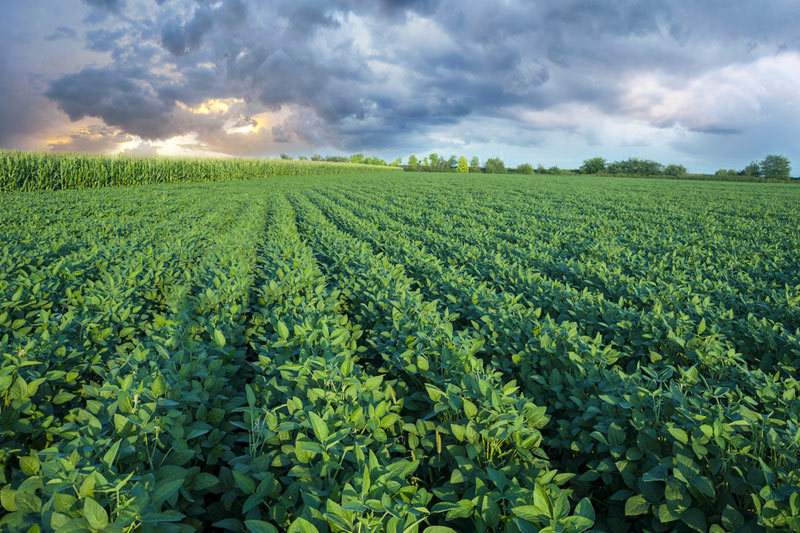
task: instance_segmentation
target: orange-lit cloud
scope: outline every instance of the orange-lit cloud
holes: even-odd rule
[[[228,122],[224,127],[225,134],[242,134],[257,133],[268,125],[272,114],[267,112],[254,115],[247,121]]]
[[[193,107],[188,106],[180,101],[176,102],[177,106],[182,109],[195,114],[223,114],[227,112],[235,105],[244,103],[244,100],[239,98],[227,98],[225,99],[210,99],[203,102],[200,105]]]

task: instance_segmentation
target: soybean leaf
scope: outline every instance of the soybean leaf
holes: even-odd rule
[[[92,529],[96,530],[100,530],[104,528],[108,525],[108,515],[105,509],[92,498],[89,497],[84,499],[83,513],[84,517],[87,521]]]
[[[245,526],[250,533],[278,533],[278,529],[274,526],[266,521],[258,520],[245,520],[244,522]]]
[[[635,495],[627,499],[625,506],[625,516],[635,516],[645,514],[649,511],[650,505],[642,495]]]
[[[686,510],[680,517],[683,522],[693,530],[701,533],[705,533],[707,529],[706,519],[704,513],[699,509],[695,507]]]
[[[152,496],[152,499],[156,506],[160,505],[178,491],[179,488],[183,485],[184,479],[176,479],[158,482],[157,486]]]
[[[323,419],[313,412],[309,412],[308,415],[315,435],[319,442],[324,445],[329,433],[327,425]]]
[[[221,348],[225,346],[226,345],[226,341],[225,337],[222,332],[218,329],[215,329],[213,333],[213,339],[216,345]]]
[[[318,533],[317,528],[312,524],[303,518],[297,517],[292,523],[287,530],[287,533]]]

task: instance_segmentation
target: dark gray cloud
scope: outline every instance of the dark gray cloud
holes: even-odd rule
[[[0,61],[0,148],[15,148],[15,141],[20,138],[44,128],[51,119],[50,115],[51,111],[49,102],[39,93],[32,90],[30,80],[26,79],[25,74]]]
[[[169,132],[165,128],[165,119],[170,114],[171,106],[158,98],[149,79],[149,74],[141,70],[117,70],[110,68],[86,68],[77,73],[64,76],[54,82],[45,95],[56,103],[60,109],[66,113],[71,120],[78,120],[87,117],[99,117],[109,126],[117,126],[125,132],[149,139],[158,138]]]
[[[221,27],[223,33],[234,31],[246,21],[248,6],[245,0],[224,0],[211,6],[201,4],[195,7],[191,16],[187,21],[178,16],[171,19],[161,27],[160,44],[174,56],[185,56],[197,50],[201,45],[204,37],[217,25]]]
[[[195,10],[192,18],[187,22],[183,23],[177,18],[172,19],[163,26],[161,34],[161,43],[169,52],[176,56],[182,56],[190,53],[196,50],[200,45],[203,38],[212,28],[214,23],[214,19],[211,10],[203,7],[198,7]]]
[[[610,138],[622,146],[646,146],[658,141],[638,130],[673,131],[727,145],[757,129],[770,109],[770,124],[799,119],[791,81],[758,84],[758,74],[776,77],[789,70],[800,49],[800,12],[791,0],[775,0],[769,4],[647,0],[567,0],[556,3],[511,0],[497,4],[467,0],[333,0],[324,3],[310,0],[84,0],[87,24],[103,21],[103,26],[76,28],[54,20],[43,39],[60,40],[82,35],[86,51],[108,54],[108,63],[86,62],[74,71],[50,73],[51,83],[45,94],[72,120],[93,116],[127,134],[155,140],[195,132],[210,146],[239,153],[230,143],[245,140],[225,134],[224,124],[247,124],[257,112],[284,110],[280,121],[263,129],[258,142],[303,143],[343,149],[376,150],[420,144],[547,146],[548,140],[568,136],[589,147]],[[186,111],[212,99],[234,99],[241,104],[223,116],[207,116]],[[676,150],[689,151],[692,142],[662,141]],[[745,79],[746,91],[737,89],[736,78]],[[628,123],[635,133],[620,133]],[[726,81],[715,85],[714,75]]]

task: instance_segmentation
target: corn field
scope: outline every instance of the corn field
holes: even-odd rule
[[[394,167],[325,162],[258,159],[205,159],[108,156],[77,154],[56,154],[36,152],[0,151],[0,192],[46,190],[82,189],[109,186],[123,186],[164,183],[225,181],[282,176],[298,176],[324,174],[349,174],[365,172],[396,171]]]

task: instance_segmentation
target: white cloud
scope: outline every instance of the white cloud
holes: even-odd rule
[[[677,79],[668,75],[651,73],[635,74],[622,81],[622,111],[630,115],[655,124],[677,123],[697,131],[737,131],[751,127],[760,122],[770,113],[787,113],[800,119],[800,55],[794,52],[764,57],[751,62],[734,64],[711,70],[691,79]]]

